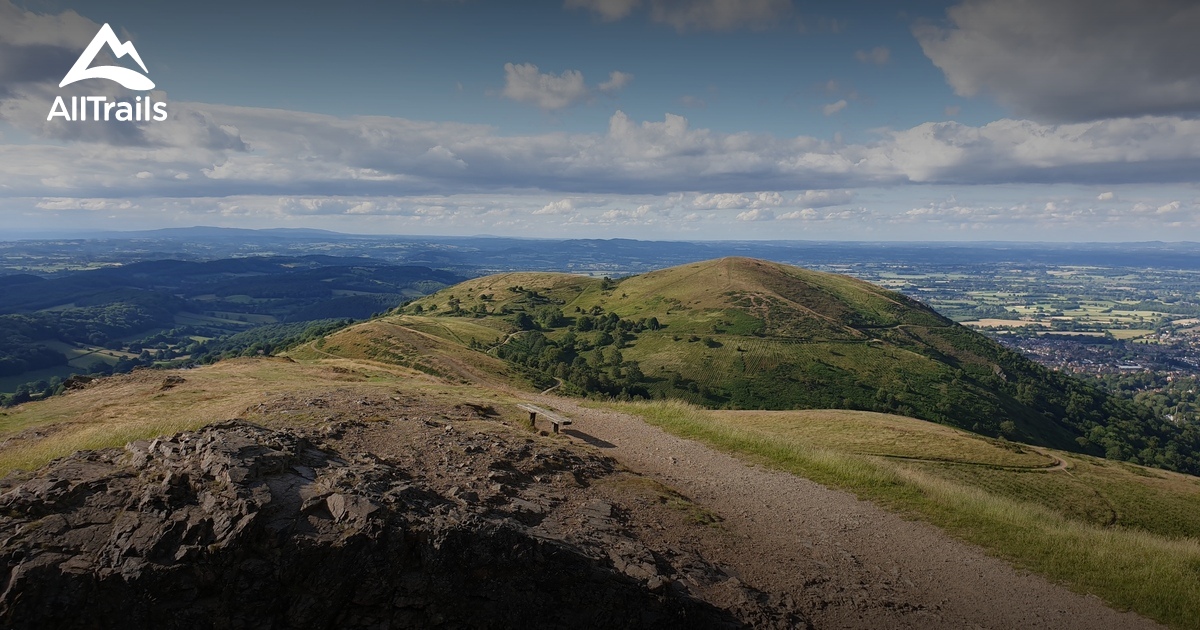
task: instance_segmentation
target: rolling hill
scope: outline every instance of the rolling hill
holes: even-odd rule
[[[628,399],[677,398],[714,409],[850,409],[894,413],[954,426],[984,434],[1180,470],[1197,471],[1197,437],[1074,378],[1047,369],[943,317],[915,300],[852,278],[746,258],[722,258],[616,280],[550,273],[509,273],[473,279],[409,303],[392,322],[417,328],[518,365],[533,382],[549,387],[559,382],[565,392]],[[433,322],[470,322],[475,332],[451,334]]]

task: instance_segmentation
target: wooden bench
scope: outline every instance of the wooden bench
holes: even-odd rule
[[[561,428],[572,424],[572,420],[561,416],[537,406],[529,404],[519,404],[519,408],[529,413],[529,422],[531,428],[536,428],[536,421],[538,414],[545,416],[547,420],[551,423],[553,432],[560,433]]]

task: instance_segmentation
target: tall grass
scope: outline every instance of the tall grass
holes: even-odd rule
[[[676,435],[705,442],[715,447],[850,492],[938,526],[1019,566],[1036,572],[1079,592],[1095,594],[1115,607],[1131,610],[1177,628],[1195,627],[1200,619],[1200,542],[1194,538],[1173,539],[1135,529],[1111,528],[1075,521],[1045,507],[1004,497],[893,460],[832,450],[787,439],[768,430],[739,427],[722,420],[720,415],[676,401],[616,404],[616,409],[632,413]]]
[[[35,470],[50,461],[79,451],[123,446],[129,442],[201,428],[210,421],[194,419],[189,420],[166,419],[157,421],[120,423],[84,426],[67,426],[62,430],[20,447],[0,450],[0,478],[14,470]]]

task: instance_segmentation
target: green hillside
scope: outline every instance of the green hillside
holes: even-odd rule
[[[1089,384],[1044,368],[945,318],[913,299],[852,278],[746,258],[725,258],[614,280],[550,273],[509,273],[474,279],[414,301],[401,310],[411,321],[428,318],[469,318],[495,335],[470,335],[469,346],[523,368],[534,382],[549,387],[561,380],[563,392],[629,399],[679,399],[712,408],[783,410],[838,408],[895,413],[963,428],[978,433],[1186,471],[1199,471],[1197,436],[1155,418],[1149,412],[1107,396]]]

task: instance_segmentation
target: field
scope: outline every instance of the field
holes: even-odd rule
[[[635,414],[667,430],[855,494],[932,523],[1007,560],[1082,592],[1096,594],[1119,608],[1131,609],[1175,627],[1193,627],[1200,611],[1200,478],[1132,465],[988,439],[950,428],[896,416],[846,411],[773,412],[708,411],[676,402],[606,404],[603,406]]]

